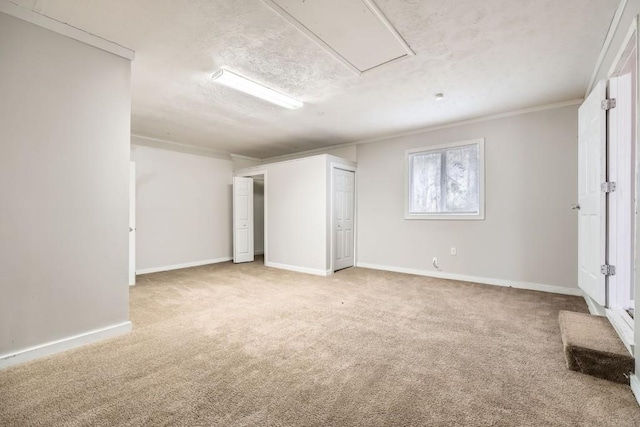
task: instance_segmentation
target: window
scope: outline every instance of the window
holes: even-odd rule
[[[413,149],[405,151],[407,190],[405,200],[405,219],[484,219],[484,139],[467,141],[417,149]]]

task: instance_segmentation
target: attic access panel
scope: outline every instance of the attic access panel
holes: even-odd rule
[[[262,0],[270,7],[320,45],[329,51],[332,55],[359,74],[393,61],[415,54],[373,2],[372,0]]]

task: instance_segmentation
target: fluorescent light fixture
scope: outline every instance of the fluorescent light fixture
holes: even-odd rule
[[[221,69],[212,76],[212,81],[234,89],[283,107],[289,109],[296,109],[303,106],[302,102],[280,93],[268,87],[225,69]]]

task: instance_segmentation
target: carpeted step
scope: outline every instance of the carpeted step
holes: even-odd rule
[[[629,353],[606,317],[567,311],[560,311],[559,320],[566,361],[568,369],[619,383],[629,384],[629,375],[634,371],[634,359]]]

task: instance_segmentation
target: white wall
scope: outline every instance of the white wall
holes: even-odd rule
[[[358,263],[421,271],[431,274],[436,271],[431,265],[432,257],[438,257],[442,273],[577,289],[577,214],[570,209],[577,196],[577,105],[465,125],[357,146],[358,174]],[[476,138],[486,138],[486,219],[482,221],[426,220],[405,220],[403,216],[404,176],[404,150]],[[458,256],[450,256],[450,247],[457,247]]]
[[[268,167],[267,190],[268,228],[268,262],[322,272],[327,269],[325,258],[326,250],[326,159],[323,155],[309,158],[274,164]]]
[[[130,111],[130,61],[17,19],[0,12],[0,198],[0,357],[102,328],[128,327],[128,190]],[[0,361],[10,363],[22,356]]]
[[[141,145],[147,142],[143,138],[132,137],[131,158],[136,164],[136,218],[137,226],[136,271],[140,273],[168,269],[188,265],[212,263],[230,259],[232,255],[231,229],[232,219],[232,161],[228,159],[191,154]]]

